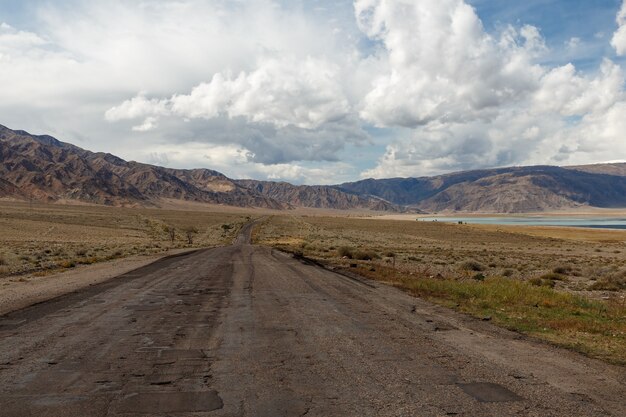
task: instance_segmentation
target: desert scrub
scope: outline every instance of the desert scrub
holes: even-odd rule
[[[610,276],[602,278],[593,284],[588,288],[591,290],[596,290],[615,291],[626,290],[626,270],[622,270]]]
[[[565,280],[567,278],[560,273],[551,272],[549,273],[543,274],[540,278],[544,280],[559,281]]]
[[[354,249],[350,247],[344,246],[337,248],[337,252],[338,256],[342,258],[353,259],[354,255]]]
[[[556,267],[551,271],[555,274],[566,275],[567,275],[571,273],[573,269],[571,266],[567,265],[561,265]]]
[[[365,268],[359,268],[358,272],[367,277],[387,282],[414,295],[445,306],[479,317],[490,316],[494,322],[507,328],[550,341],[556,344],[583,352],[591,356],[626,365],[626,307],[618,302],[592,301],[577,295],[555,291],[548,286],[536,286],[527,282],[498,277],[488,277],[483,280],[447,279],[409,276],[384,267],[377,267],[375,272]]]
[[[76,267],[76,262],[72,260],[69,260],[61,262],[57,265],[61,268],[67,269]]]
[[[562,229],[545,231],[533,229],[518,229],[501,232],[491,229],[468,226],[460,227],[441,223],[359,219],[343,217],[301,217],[284,215],[271,217],[258,228],[258,243],[291,251],[301,250],[305,256],[319,259],[321,254],[312,248],[325,246],[332,252],[323,261],[338,267],[357,266],[349,269],[370,278],[403,288],[416,296],[478,316],[491,316],[495,323],[600,357],[626,363],[625,313],[623,304],[605,302],[606,293],[586,291],[592,283],[616,288],[613,277],[626,268],[625,259],[616,250],[624,252],[624,235],[614,236],[603,232]],[[384,259],[361,262],[340,260],[343,256],[353,259],[358,250],[371,247]],[[596,241],[579,240],[583,236],[602,240],[607,249],[599,255],[594,252]],[[395,269],[387,254],[397,253]],[[581,297],[574,296],[568,291],[585,291]],[[626,293],[622,290],[614,295],[615,300]],[[307,242],[307,248],[299,248],[301,242]],[[585,301],[590,295],[599,301]],[[551,238],[556,234],[568,240]]]
[[[359,250],[353,253],[353,259],[360,260],[369,261],[377,259],[380,259],[380,257],[375,251],[369,250]]]
[[[547,279],[539,277],[534,277],[536,278],[532,278],[528,281],[531,285],[539,287],[545,287],[554,288],[556,285],[555,281],[551,279]]]
[[[464,271],[477,272],[481,272],[485,270],[485,267],[480,263],[474,260],[469,260],[464,262],[460,265],[460,269]]]

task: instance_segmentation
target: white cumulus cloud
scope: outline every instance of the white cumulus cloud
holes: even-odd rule
[[[257,68],[249,73],[243,71],[236,76],[220,73],[214,74],[210,82],[202,83],[194,87],[189,94],[177,94],[168,99],[147,99],[143,93],[108,110],[105,115],[108,121],[130,120],[149,117],[153,120],[158,116],[174,115],[190,119],[195,118],[213,119],[225,115],[231,118],[242,117],[251,122],[270,123],[278,127],[294,126],[305,129],[314,129],[325,123],[342,119],[350,113],[350,106],[346,98],[338,76],[339,68],[334,64],[323,60],[310,57],[299,59],[292,57],[262,59]]]
[[[618,24],[618,30],[614,34],[612,39],[611,44],[615,49],[618,55],[622,56],[626,54],[626,0],[625,0],[617,16],[616,20]]]
[[[547,49],[539,30],[532,26],[508,27],[496,36],[486,32],[474,9],[461,0],[444,0],[436,2],[372,0],[356,0],[356,9],[361,27],[370,36],[381,41],[386,46],[380,58],[388,62],[389,72],[376,80],[371,91],[366,95],[361,113],[362,117],[378,125],[395,129],[396,134],[376,166],[362,173],[362,177],[410,176],[484,167],[525,164],[566,163],[608,160],[610,150],[626,153],[626,144],[618,130],[625,105],[624,74],[621,66],[605,58],[597,73],[581,73],[571,63],[553,67],[538,63]]]
[[[435,121],[455,122],[484,116],[509,100],[516,100],[536,87],[537,74],[541,71],[531,59],[546,48],[538,30],[531,26],[523,26],[519,31],[509,27],[498,40],[486,33],[474,9],[462,0],[441,0],[436,2],[397,0],[355,0],[355,11],[360,27],[372,39],[380,40],[386,49],[381,59],[388,62],[388,71],[375,80],[372,90],[366,95],[361,113],[363,118],[379,126],[403,126],[412,128]]]
[[[351,111],[340,82],[338,65],[323,60],[310,57],[299,59],[292,57],[263,59],[257,68],[249,73],[243,72],[235,77],[221,73],[215,74],[210,82],[198,85],[187,95],[175,95],[169,100],[172,112],[178,115],[191,118],[214,118],[224,113],[232,118],[243,117],[252,122],[262,122],[271,123],[279,127],[291,125],[307,129],[315,128],[327,122],[341,119]]]

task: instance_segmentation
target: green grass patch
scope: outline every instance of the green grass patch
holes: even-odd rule
[[[414,295],[478,317],[490,316],[496,324],[570,348],[583,352],[591,356],[626,365],[626,306],[618,301],[612,302],[593,301],[573,294],[558,292],[547,286],[536,286],[526,282],[499,277],[488,277],[482,281],[472,280],[441,279],[409,276],[393,271],[389,268],[385,271],[378,267],[375,272],[367,270],[358,270],[363,275],[390,283]]]

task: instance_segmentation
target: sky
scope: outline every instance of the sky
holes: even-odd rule
[[[540,164],[571,165],[626,160],[626,0],[528,0],[521,2],[486,0],[135,0],[0,0],[0,124],[36,134],[48,134],[90,150],[113,153],[125,159],[178,168],[211,168],[232,177],[290,181],[299,184],[331,184],[362,179],[419,176],[479,168]]]

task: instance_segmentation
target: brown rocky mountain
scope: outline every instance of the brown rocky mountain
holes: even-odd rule
[[[377,211],[406,211],[406,209],[388,202],[379,197],[371,196],[365,196],[343,191],[331,186],[308,186],[302,185],[298,186],[283,182],[274,182],[250,180],[236,180],[236,183],[261,194],[278,201],[287,202],[295,206],[318,208],[346,210],[359,208]]]
[[[5,180],[0,178],[0,197],[10,197],[23,198],[25,197],[21,190],[17,187],[11,183]]]
[[[218,172],[207,169],[181,170],[125,161],[108,153],[94,153],[45,135],[37,136],[0,126],[0,198],[34,199],[51,202],[72,200],[98,204],[122,206],[158,206],[163,199],[171,199],[237,206],[279,209],[302,207],[337,209],[366,209],[382,211],[422,211],[432,212],[451,211],[508,213],[545,211],[587,206],[611,208],[626,207],[626,164],[604,164],[561,168],[551,166],[517,167],[462,172],[432,177],[413,178],[371,179],[334,186],[298,186],[287,183],[250,180],[232,180]]]
[[[35,136],[22,131],[14,131],[0,126],[0,173],[2,193],[6,196],[33,198],[44,201],[75,200],[84,202],[119,206],[134,205],[156,205],[159,199],[173,199],[239,206],[248,206],[281,209],[286,205],[239,186],[218,172],[209,170],[175,170],[133,162],[127,162],[110,154],[90,152],[70,144],[61,142],[49,136]]]
[[[619,176],[626,176],[626,163],[608,163],[604,164],[598,164],[566,167],[564,168],[580,171],[589,173],[602,174],[612,175]]]
[[[606,208],[626,208],[626,177],[618,173],[626,171],[626,164],[603,165],[564,168],[549,166],[519,167],[470,171],[432,177],[383,179],[379,180],[370,179],[338,186],[340,189],[364,195],[378,196],[392,203],[414,207],[430,212],[452,211],[506,213],[537,212],[586,206]]]
[[[233,181],[219,172],[206,169],[183,170],[167,168],[123,160],[111,154],[91,152],[70,144],[61,142],[50,136],[36,136],[23,131],[16,131],[0,126],[0,197],[34,199],[51,202],[70,200],[118,206],[141,205],[158,205],[161,199],[171,199],[237,206],[282,209],[297,207],[317,207],[347,209],[400,210],[400,208],[374,197],[362,197],[330,187],[299,187],[299,197],[284,193],[265,193],[266,187],[249,181]],[[278,189],[286,184],[277,184]]]

